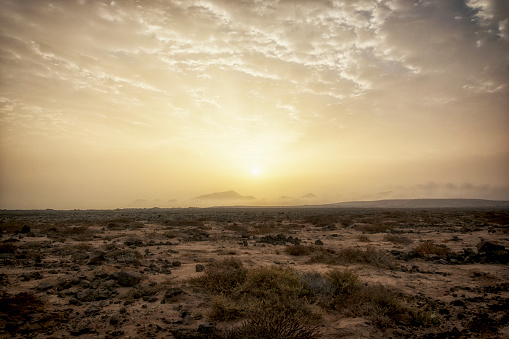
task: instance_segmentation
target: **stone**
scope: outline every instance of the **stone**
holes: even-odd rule
[[[183,293],[183,290],[175,287],[176,288],[172,288],[168,289],[166,293],[165,294],[165,298],[172,298]]]
[[[496,244],[492,242],[486,241],[480,241],[476,246],[479,253],[489,253],[501,251],[505,251],[505,247],[501,245]]]
[[[195,267],[196,272],[203,272],[205,268],[205,266],[201,264],[196,264],[196,269]]]
[[[136,272],[132,272],[122,271],[118,273],[117,280],[120,285],[127,287],[131,287],[139,283],[142,277],[141,273]]]
[[[101,251],[96,251],[98,252],[94,252],[90,257],[89,262],[88,260],[88,265],[100,265],[105,259],[104,255],[105,253]]]
[[[47,280],[46,281],[42,281],[36,286],[37,290],[41,291],[45,291],[53,288],[56,286],[56,282],[55,281]]]
[[[322,241],[319,239],[315,241],[315,245],[320,246],[324,245],[323,241]]]

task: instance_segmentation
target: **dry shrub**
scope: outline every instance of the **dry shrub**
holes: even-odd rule
[[[407,245],[413,242],[412,241],[412,240],[407,237],[402,235],[392,234],[388,234],[384,236],[384,240],[387,241],[397,244]]]
[[[418,244],[414,250],[415,252],[420,254],[424,256],[437,255],[442,256],[446,256],[450,251],[450,250],[447,246],[439,244],[434,244],[433,241],[425,241],[425,242]]]
[[[36,312],[42,310],[44,304],[42,300],[38,297],[31,293],[24,292],[14,295],[3,295],[0,299],[0,314],[4,314],[12,320],[15,319],[21,319],[25,320],[28,315]]]
[[[250,270],[249,270],[245,281],[236,294],[263,299],[270,297],[272,295],[276,295],[280,298],[287,299],[292,298],[296,298],[305,294],[304,287],[299,276],[296,271],[290,268],[282,268],[275,266],[268,267],[262,267]]]
[[[355,226],[355,230],[356,229],[362,232],[369,233],[386,233],[391,231],[393,227],[393,225],[389,223],[377,222],[376,222],[372,224],[362,224]]]
[[[343,248],[337,251],[318,248],[307,263],[311,264],[316,263],[320,263],[332,265],[347,264],[367,264],[381,268],[390,268],[394,265],[392,259],[388,254],[383,251],[370,246],[369,246],[364,249],[351,247],[347,248]]]
[[[232,223],[234,224],[229,224],[225,226],[225,229],[228,230],[237,232],[242,233],[248,233],[249,231],[248,227],[244,226],[245,225],[240,225],[236,223]]]
[[[203,276],[191,280],[191,282],[200,285],[214,293],[220,293],[231,294],[235,288],[243,284],[247,276],[247,270],[239,259],[229,257],[222,260],[213,262],[206,266],[205,271]]]
[[[212,300],[211,309],[209,317],[211,321],[230,321],[239,319],[243,317],[247,308],[241,306],[233,300],[223,295],[219,295]]]
[[[318,338],[322,335],[319,330],[319,325],[316,324],[316,319],[313,314],[304,312],[301,310],[296,311],[292,305],[279,303],[275,304],[270,301],[261,301],[257,307],[248,312],[247,319],[238,326],[231,329],[225,332],[223,338],[233,339],[238,338],[254,339],[269,338],[307,339]]]
[[[359,235],[358,237],[358,241],[363,242],[371,242],[370,238],[365,235]]]
[[[360,280],[358,274],[351,270],[347,268],[342,270],[338,269],[334,269],[329,271],[325,273],[325,277],[332,287],[334,296],[342,297],[353,293],[360,289]]]
[[[298,244],[300,245],[293,245],[286,247],[284,251],[289,255],[298,256],[308,255],[314,252],[315,251],[315,247],[314,246],[310,246],[302,245]]]
[[[0,244],[0,253],[8,253],[13,254],[16,252],[17,248],[17,246],[11,243],[2,243],[4,244]]]

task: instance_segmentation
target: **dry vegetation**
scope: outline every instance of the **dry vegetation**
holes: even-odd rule
[[[509,336],[509,291],[508,210],[420,210],[244,209],[219,209],[202,209],[89,211],[1,211],[0,263],[4,269],[0,273],[0,335],[7,337],[69,337],[232,338],[407,338],[502,338]]]

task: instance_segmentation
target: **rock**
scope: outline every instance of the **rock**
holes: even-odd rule
[[[138,284],[142,277],[141,273],[136,272],[132,271],[134,272],[120,271],[122,272],[118,272],[117,279],[118,283],[123,286],[127,287],[131,287],[137,284]]]
[[[200,272],[204,271],[205,267],[204,265],[200,264],[196,264],[196,272]]]
[[[505,247],[501,245],[496,244],[492,242],[486,241],[480,241],[476,246],[479,253],[491,253],[501,251],[505,251]]]
[[[322,241],[319,239],[315,241],[315,245],[322,246],[324,245],[323,241]]]
[[[88,260],[88,265],[100,265],[105,259],[104,255],[105,253],[101,251],[96,251],[98,252],[94,252],[90,257],[89,262]]]
[[[451,304],[454,306],[465,306],[465,304],[462,300],[456,299],[458,300],[454,300]]]
[[[28,225],[24,225],[20,231],[20,233],[21,233],[25,234],[30,233],[31,230],[29,226]]]
[[[164,297],[169,299],[174,297],[183,293],[183,290],[179,288],[172,288],[168,289]]]
[[[179,261],[173,261],[172,264],[173,267],[179,267],[183,264]]]
[[[117,325],[119,322],[119,317],[115,315],[113,315],[110,319],[109,323],[112,325]]]
[[[143,246],[143,241],[141,239],[135,238],[130,238],[132,239],[128,239],[123,243],[127,246]]]
[[[46,281],[42,281],[36,286],[37,290],[41,291],[45,291],[53,288],[56,286],[56,282],[55,281],[47,280]]]

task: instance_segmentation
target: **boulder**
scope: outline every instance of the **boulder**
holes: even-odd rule
[[[118,283],[123,286],[127,287],[131,287],[139,283],[142,277],[140,273],[132,271],[133,272],[121,271],[116,275],[116,276]]]

